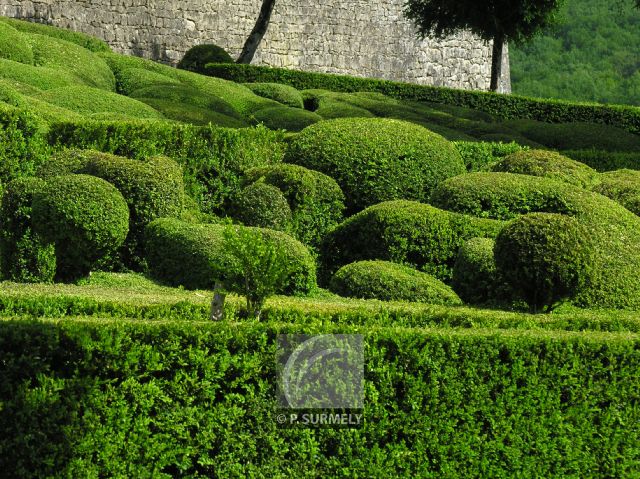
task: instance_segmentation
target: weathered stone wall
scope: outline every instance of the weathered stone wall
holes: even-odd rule
[[[404,0],[388,0],[381,2],[362,0],[277,0],[268,31],[254,58],[254,64],[381,78],[469,89],[486,89],[489,83],[491,47],[468,33],[442,41],[416,39],[413,26],[402,15]],[[202,43],[215,43],[225,48],[234,56],[238,55],[260,9],[261,0],[0,0],[0,15],[38,21],[81,31],[104,39],[118,52],[134,54],[175,64],[189,47]],[[502,91],[510,91],[508,52],[504,58],[505,72],[502,84]]]

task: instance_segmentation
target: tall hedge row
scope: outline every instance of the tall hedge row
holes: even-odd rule
[[[276,333],[301,333],[301,326],[259,324],[210,324],[177,322],[73,321],[0,321],[0,400],[4,408],[0,417],[0,469],[6,477],[401,477],[524,477],[635,477],[640,476],[638,371],[640,367],[639,337],[634,334],[487,331],[475,330],[376,328],[365,332],[365,396],[363,429],[282,429],[276,423]],[[304,333],[363,333],[362,327],[305,327]]]

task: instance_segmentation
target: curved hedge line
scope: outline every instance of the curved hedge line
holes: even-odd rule
[[[235,200],[232,209],[233,216],[247,226],[266,228],[283,231],[287,231],[291,227],[292,217],[292,211],[284,195],[277,187],[261,182],[256,182],[244,188]]]
[[[612,199],[634,213],[640,216],[640,171],[624,169],[602,173],[599,177],[599,184],[594,187],[593,191],[599,193]]]
[[[595,244],[594,265],[595,279],[578,293],[576,301],[580,306],[598,307],[633,308],[640,306],[640,284],[637,280],[637,273],[640,269],[640,218],[614,201],[599,194],[550,179],[509,173],[473,173],[447,180],[442,183],[432,197],[433,204],[450,211],[497,219],[511,219],[523,214],[536,212],[559,213],[574,217],[586,227]]]
[[[503,222],[475,218],[438,209],[426,204],[402,200],[383,203],[370,207],[343,222],[328,234],[322,246],[323,278],[328,278],[343,265],[362,260],[383,260],[406,264],[433,275],[440,279],[448,279],[460,245],[466,240],[475,237],[495,237],[503,225]]]
[[[324,121],[307,128],[294,138],[288,149],[286,161],[320,171],[334,178],[344,191],[348,211],[355,212],[382,201],[401,199],[423,201],[427,199],[432,189],[443,179],[463,173],[465,169],[460,155],[451,142],[421,126],[399,120],[376,118],[346,118]]]
[[[0,21],[0,58],[2,58],[20,63],[28,64],[32,64],[34,60],[33,52],[25,36],[19,32],[9,24]]]
[[[304,108],[303,94],[291,86],[275,83],[245,83],[244,85],[256,94],[256,95],[273,100],[288,106],[301,109]]]
[[[146,257],[150,272],[155,278],[173,286],[183,286],[190,289],[213,289],[219,265],[230,262],[229,256],[224,250],[224,225],[212,224],[197,224],[187,223],[174,219],[158,219],[148,225],[145,232],[146,244]],[[295,266],[287,285],[279,294],[306,294],[316,289],[316,268],[314,259],[304,245],[282,232],[262,228],[263,233],[286,249],[289,259]]]
[[[206,63],[233,63],[233,59],[225,49],[214,44],[202,44],[191,47],[177,64],[177,68],[191,71],[199,73],[203,73]]]
[[[450,287],[428,274],[421,272],[409,267],[386,261],[360,261],[342,267],[334,274],[328,287],[332,292],[342,296],[367,299],[377,299],[385,301],[404,301],[448,305],[462,305],[461,300]]]

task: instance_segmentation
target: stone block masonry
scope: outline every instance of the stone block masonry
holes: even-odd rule
[[[404,0],[387,0],[380,2],[361,0],[277,0],[268,31],[254,58],[253,64],[393,80],[466,89],[487,89],[489,85],[491,46],[468,33],[464,33],[442,41],[417,39],[413,25],[402,16]],[[87,33],[103,39],[117,52],[131,54],[175,64],[191,46],[203,43],[214,43],[227,49],[232,56],[237,57],[257,17],[261,4],[259,0],[0,0],[0,15],[46,23]],[[508,52],[505,53],[501,91],[510,92]]]

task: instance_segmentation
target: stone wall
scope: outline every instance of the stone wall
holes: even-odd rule
[[[487,89],[489,84],[491,46],[466,33],[443,41],[416,40],[414,27],[402,15],[404,0],[387,0],[383,2],[372,2],[365,0],[277,0],[268,31],[254,58],[254,64],[388,79],[468,89]],[[203,43],[215,43],[227,49],[233,57],[238,55],[260,9],[261,0],[0,0],[0,15],[32,20],[81,31],[106,40],[114,50],[175,64],[192,45]],[[504,62],[505,69],[501,90],[510,91],[508,56],[506,52]]]

